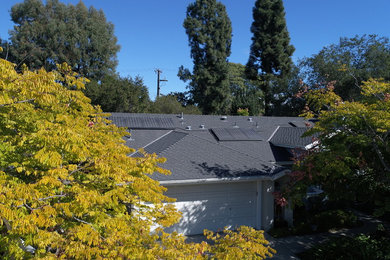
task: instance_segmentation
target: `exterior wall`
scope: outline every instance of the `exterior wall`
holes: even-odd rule
[[[261,228],[265,230],[269,230],[272,226],[274,222],[274,197],[272,193],[273,193],[274,189],[274,182],[272,181],[263,181],[262,184],[262,199],[261,197],[262,204],[262,208],[261,217],[262,221]]]
[[[263,185],[262,181],[257,181],[256,184],[256,223],[256,229],[260,230],[262,227],[262,218],[263,206],[262,199],[263,189]]]

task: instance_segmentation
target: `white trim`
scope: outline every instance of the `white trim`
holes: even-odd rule
[[[160,181],[160,184],[164,186],[184,185],[203,184],[224,183],[235,182],[256,181],[267,180],[274,181],[285,175],[285,174],[290,171],[286,169],[272,176],[251,176],[247,177],[225,178],[216,178],[198,179],[176,180]]]
[[[277,127],[271,135],[267,141],[268,142],[269,142],[278,130],[280,128],[279,124]]]

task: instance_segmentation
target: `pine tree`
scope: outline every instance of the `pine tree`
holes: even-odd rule
[[[201,109],[204,114],[222,114],[230,111],[230,100],[228,73],[228,63],[227,59],[230,54],[231,48],[231,37],[232,33],[231,24],[224,5],[216,0],[198,0],[187,7],[187,15],[183,25],[187,33],[191,50],[191,55],[194,65],[192,74],[182,66],[179,71],[179,77],[185,81],[191,80],[189,86],[190,92],[194,101]]]
[[[272,100],[272,84],[276,84],[283,81],[282,79],[287,76],[291,69],[292,63],[291,57],[295,49],[290,43],[290,39],[285,20],[285,14],[282,0],[257,0],[253,9],[253,22],[251,28],[253,35],[249,59],[246,68],[246,72],[251,79],[259,79],[261,88],[264,92],[265,100],[265,114],[270,115],[270,103]]]

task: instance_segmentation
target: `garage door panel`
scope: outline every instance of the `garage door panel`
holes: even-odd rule
[[[254,182],[248,183],[209,184],[168,187],[166,195],[178,199],[174,204],[177,209],[181,211],[183,216],[179,223],[168,229],[167,231],[177,231],[186,234],[200,234],[205,229],[216,231],[220,230],[227,226],[233,229],[241,225],[254,226],[256,222],[256,185]]]

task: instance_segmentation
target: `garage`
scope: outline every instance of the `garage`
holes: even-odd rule
[[[209,184],[186,185],[176,186],[169,186],[166,195],[178,200],[174,203],[177,209],[182,212],[182,220],[178,223],[166,230],[170,232],[175,231],[187,235],[202,234],[204,229],[208,229],[214,231],[219,231],[226,226],[230,229],[234,229],[239,226],[243,225],[255,227],[258,225],[257,216],[261,216],[257,212],[257,182],[250,182],[219,183]]]

